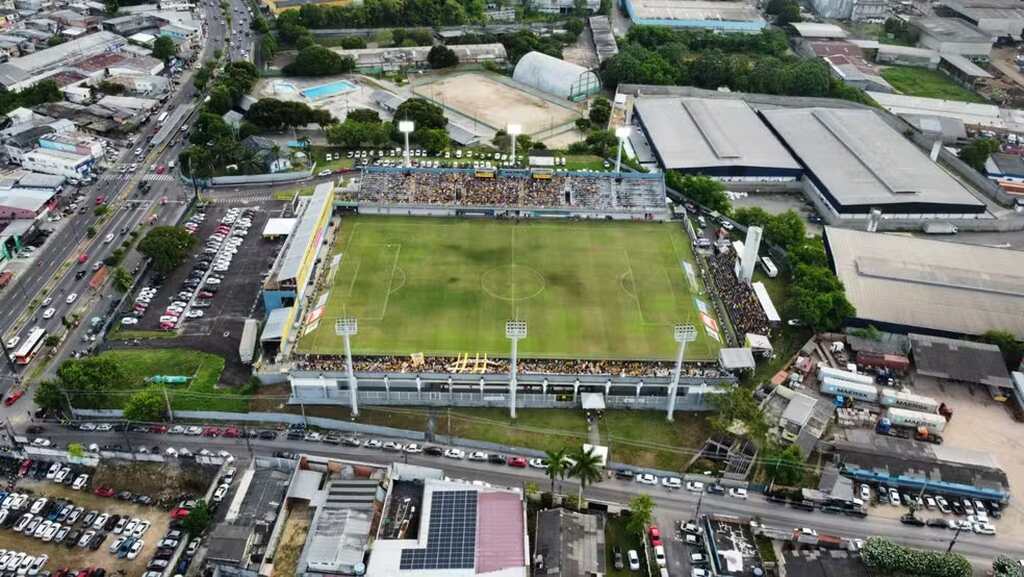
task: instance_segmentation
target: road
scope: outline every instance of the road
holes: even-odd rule
[[[403,460],[413,464],[443,468],[450,477],[477,480],[504,486],[522,486],[532,482],[544,489],[550,482],[542,470],[518,469],[497,465],[418,455],[400,455],[373,449],[354,448],[301,441],[267,440],[194,437],[140,433],[103,433],[74,431],[48,424],[45,436],[63,446],[70,442],[130,446],[187,448],[194,453],[206,448],[212,451],[227,450],[241,459],[249,458],[249,445],[254,455],[271,455],[276,451],[302,452],[380,464]],[[952,531],[925,527],[908,527],[897,520],[871,515],[863,519],[817,512],[809,513],[769,502],[759,495],[752,495],[746,500],[704,493],[700,512],[751,517],[756,515],[769,527],[786,530],[798,527],[812,527],[823,533],[850,538],[882,536],[912,547],[944,550],[953,536]],[[656,501],[655,516],[666,530],[674,521],[694,519],[699,495],[682,490],[673,490],[616,479],[608,479],[595,486],[587,487],[586,496],[591,501],[624,505],[637,493],[647,493]],[[954,549],[976,564],[991,564],[994,550],[1018,558],[1024,558],[1024,542],[1007,535],[989,536],[962,533]],[[558,482],[558,491],[573,495],[579,487],[575,482],[568,480]]]
[[[87,287],[95,264],[109,256],[123,241],[122,230],[148,226],[150,217],[156,215],[153,225],[173,224],[192,193],[170,174],[156,174],[152,167],[163,165],[178,157],[184,142],[173,142],[146,152],[144,143],[157,132],[156,119],[161,111],[156,111],[149,122],[141,126],[117,159],[95,182],[79,190],[85,197],[81,202],[87,209],[84,214],[74,213],[66,217],[36,255],[33,262],[12,287],[0,293],[0,333],[6,341],[16,335],[23,340],[30,329],[38,325],[51,333],[60,327],[62,317],[73,310],[79,311],[82,324],[69,334],[68,342],[81,342],[81,336],[88,328],[88,320],[94,316],[104,316],[110,304],[117,296],[110,287],[95,293]],[[219,8],[203,4],[208,33],[200,61],[223,45],[226,30]],[[163,106],[162,111],[192,102],[194,91],[191,72],[186,72],[178,89]],[[9,387],[25,375],[26,368],[11,369],[6,363],[0,363],[0,393],[5,394]],[[98,217],[93,212],[98,196],[104,196],[110,211],[106,217]],[[131,272],[140,262],[140,255],[131,252],[121,265]],[[137,161],[139,170],[122,175],[120,169]],[[72,347],[66,344],[58,355],[58,361],[68,355]],[[139,183],[149,181],[150,189],[145,195],[139,191]],[[49,319],[42,318],[45,310],[52,307],[56,313]],[[94,238],[87,239],[86,231],[91,227],[97,228]],[[143,146],[145,155],[140,159],[136,154],[136,146]],[[66,302],[71,293],[78,295],[74,303]],[[47,306],[41,304],[46,297],[52,300]],[[85,255],[85,263],[78,263],[80,255]],[[107,235],[113,235],[113,240],[106,242]],[[84,269],[86,274],[75,274]],[[35,307],[28,306],[35,300]]]

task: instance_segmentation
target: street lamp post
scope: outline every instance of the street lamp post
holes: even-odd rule
[[[506,336],[511,342],[510,379],[509,385],[510,389],[509,395],[510,399],[510,415],[512,419],[516,418],[517,369],[517,355],[518,341],[527,336],[527,325],[526,321],[520,320],[510,320],[506,322],[505,331]]]
[[[415,125],[413,121],[403,120],[405,121],[399,121],[398,126],[399,131],[404,134],[404,142],[405,146],[404,155],[404,167],[409,168],[411,164],[410,156],[410,150],[409,135],[415,130]]]
[[[351,410],[353,418],[358,416],[358,384],[354,374],[350,341],[350,337],[356,335],[358,331],[358,326],[357,319],[353,318],[341,318],[336,321],[335,326],[335,331],[337,335],[342,337],[345,345],[346,363],[346,367],[349,385]]]
[[[617,173],[621,172],[621,160],[623,144],[624,140],[629,137],[631,131],[629,126],[620,126],[615,129],[615,135],[618,140],[617,155],[616,159],[615,172]]]
[[[522,132],[522,125],[518,124],[507,124],[507,132],[509,135],[511,143],[511,155],[513,166],[515,166],[516,160],[516,150],[517,138]]]
[[[667,414],[666,416],[668,421],[674,421],[674,409],[684,356],[687,343],[696,340],[696,329],[694,325],[690,324],[674,326],[674,339],[679,345],[675,368],[670,386],[668,392]]]

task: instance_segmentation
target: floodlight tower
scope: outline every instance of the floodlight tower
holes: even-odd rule
[[[350,397],[352,416],[358,416],[358,384],[354,374],[350,341],[350,337],[356,335],[358,331],[358,326],[357,319],[353,318],[342,318],[336,320],[335,327],[336,335],[341,336],[344,342],[346,357],[346,366],[349,385]]]
[[[512,419],[516,418],[517,367],[517,355],[518,341],[527,336],[527,325],[526,321],[520,320],[510,320],[506,322],[505,331],[506,336],[511,342],[510,389],[510,415]]]
[[[409,135],[415,130],[415,125],[414,121],[404,120],[403,121],[399,121],[398,126],[399,131],[404,134],[404,142],[405,146],[404,155],[404,167],[407,168],[411,166]]]
[[[517,138],[522,132],[522,124],[507,124],[507,132],[509,135],[511,143],[511,155],[513,166],[515,166],[516,158],[516,150]]]
[[[631,131],[629,126],[620,126],[615,129],[615,135],[618,140],[617,155],[615,168],[615,172],[618,173],[621,171],[621,160],[623,144],[625,140],[629,137]]]
[[[668,392],[667,415],[667,421],[674,421],[674,410],[677,392],[681,374],[681,370],[687,343],[695,340],[697,335],[695,326],[691,324],[684,324],[674,326],[674,339],[679,345],[678,354],[676,362],[675,369]]]

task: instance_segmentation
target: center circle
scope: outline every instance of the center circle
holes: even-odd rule
[[[502,300],[515,301],[525,300],[536,296],[544,290],[546,283],[544,276],[534,269],[525,265],[511,264],[496,267],[485,272],[482,276],[482,286],[484,291],[491,296]]]

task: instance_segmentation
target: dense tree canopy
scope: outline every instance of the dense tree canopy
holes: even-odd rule
[[[251,105],[244,118],[262,130],[281,130],[287,128],[304,126],[310,124],[317,124],[323,127],[333,123],[334,119],[328,110],[314,109],[301,102],[293,101],[283,101],[270,98],[262,99]]]
[[[161,420],[165,417],[166,405],[165,400],[162,393],[158,390],[154,389],[147,389],[135,393],[130,396],[125,403],[123,409],[123,414],[124,418],[130,421],[152,422]]]
[[[400,27],[419,26],[437,26],[460,25],[472,20],[482,20],[485,5],[484,0],[366,0],[361,3],[355,3],[344,6],[332,6],[309,4],[303,5],[297,13],[302,24],[308,28],[355,28],[396,26]]]
[[[57,372],[57,388],[69,397],[74,407],[81,408],[94,408],[103,406],[109,391],[127,388],[132,385],[131,379],[119,364],[112,359],[101,356],[80,358],[63,361]]]
[[[674,171],[666,171],[666,184],[694,202],[711,210],[726,214],[730,212],[731,208],[728,198],[725,194],[725,187],[717,180],[701,175],[682,175]]]
[[[997,140],[986,138],[976,138],[961,148],[958,154],[959,158],[979,172],[984,173],[985,168],[985,164],[992,153],[999,151],[999,144]]]
[[[160,35],[154,42],[152,49],[152,57],[165,61],[165,62],[174,57],[177,53],[177,47],[173,40],[168,36]]]
[[[312,44],[301,49],[295,60],[284,67],[283,72],[288,75],[303,76],[321,76],[343,74],[351,72],[355,69],[355,62],[351,56],[342,56],[328,48],[316,44]]]
[[[432,47],[428,53],[427,60],[432,69],[438,69],[456,66],[459,62],[459,58],[453,50],[443,45],[437,45]]]
[[[167,226],[152,228],[141,241],[138,246],[139,251],[152,260],[153,267],[159,272],[168,273],[178,266],[187,258],[189,249],[196,243],[195,238],[182,228]]]
[[[59,87],[54,80],[44,80],[18,92],[11,92],[0,88],[0,114],[6,114],[17,107],[33,107],[44,103],[64,100]]]
[[[999,347],[1009,370],[1018,370],[1024,355],[1024,346],[1011,332],[1002,330],[990,330],[981,335],[979,340]]]

